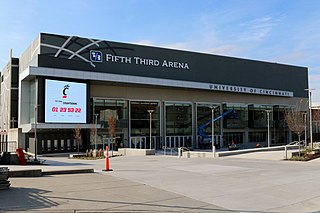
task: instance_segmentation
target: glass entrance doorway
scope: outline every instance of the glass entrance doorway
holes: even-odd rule
[[[227,147],[232,144],[232,142],[237,145],[237,148],[238,146],[243,144],[243,139],[244,133],[240,132],[232,132],[228,133],[224,133],[223,136],[223,147]]]
[[[131,134],[130,137],[130,141],[129,148],[152,149],[160,149],[160,102],[136,101],[130,101],[130,130]],[[151,132],[151,139],[150,136],[150,130]]]
[[[185,147],[192,147],[192,103],[176,103],[166,102],[165,105],[165,110],[166,114],[165,119],[166,124],[165,126],[166,128],[165,147],[175,148],[184,146]]]
[[[128,123],[129,125],[128,116],[128,101],[124,100],[111,99],[107,99],[93,98],[93,119],[92,123],[100,124],[100,128],[97,131],[97,138],[95,135],[93,129],[90,129],[90,147],[95,147],[96,145],[98,149],[102,148],[104,149],[109,144],[105,142],[108,141],[112,141],[109,148],[113,150],[117,150],[117,148],[128,147]],[[113,136],[110,135],[110,124],[113,118],[115,121],[115,131]]]

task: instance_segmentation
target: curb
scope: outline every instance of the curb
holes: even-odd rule
[[[94,169],[75,169],[73,170],[62,170],[52,171],[48,171],[42,172],[42,176],[49,175],[55,175],[70,174],[74,174],[89,173],[94,173]]]
[[[71,174],[75,174],[90,173],[94,173],[94,169],[81,169],[65,170],[47,171],[43,171],[40,169],[35,169],[33,170],[23,170],[9,171],[9,177],[39,177],[49,175],[56,175]]]
[[[9,169],[9,175],[10,179],[12,177],[40,177],[42,176],[42,172],[41,169],[35,169],[33,170],[22,170],[10,171]]]
[[[277,146],[273,147],[262,147],[260,148],[244,149],[230,151],[218,152],[218,156],[221,157],[229,156],[234,155],[244,154],[258,152],[276,151],[285,151],[285,146]],[[291,145],[286,147],[289,149],[296,149],[300,146],[295,145]]]

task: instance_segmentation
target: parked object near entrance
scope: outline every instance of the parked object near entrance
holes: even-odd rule
[[[10,163],[11,156],[10,152],[2,152],[1,155],[0,160],[1,158],[1,162],[0,163],[4,165],[9,165]]]
[[[24,155],[23,150],[22,148],[18,148],[17,150],[16,148],[16,153],[18,157],[19,161],[19,164],[22,165],[26,165],[26,160]]]
[[[238,150],[239,149],[237,145],[236,146],[236,142],[235,144],[233,140],[230,145],[228,147],[229,151],[236,150]]]
[[[201,136],[201,140],[199,144],[199,147],[202,148],[207,149],[205,148],[211,149],[212,143],[212,136],[210,136],[205,132],[205,128],[210,125],[213,123],[211,122],[215,122],[219,120],[227,115],[231,113],[235,115],[236,114],[235,110],[228,110],[219,116],[215,118],[214,119],[207,122],[198,127],[198,135]],[[215,143],[214,144],[217,149],[220,149],[220,143],[215,141]]]
[[[8,167],[0,167],[0,190],[2,190],[9,189],[10,185],[11,185],[9,179],[8,181],[9,177],[9,171]]]

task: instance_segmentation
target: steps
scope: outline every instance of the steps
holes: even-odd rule
[[[9,171],[8,167],[0,167],[0,190],[5,190],[9,189],[10,185],[10,181],[8,180],[9,176]]]

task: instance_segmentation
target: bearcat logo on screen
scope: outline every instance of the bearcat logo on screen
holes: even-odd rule
[[[86,103],[87,93],[86,89],[87,87],[86,83],[63,81],[56,80],[46,79],[45,86],[45,122],[62,123],[86,123]]]
[[[62,91],[62,95],[63,93],[62,98],[65,98],[63,99],[67,98],[67,93],[70,87],[70,85],[66,84],[68,85],[65,85]]]

